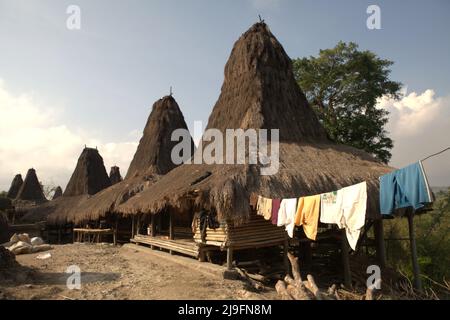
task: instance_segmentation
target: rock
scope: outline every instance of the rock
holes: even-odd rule
[[[31,253],[32,248],[31,244],[21,241],[18,242],[8,248],[8,250],[15,254],[15,255]]]
[[[53,248],[49,245],[47,244],[43,244],[41,245],[32,246],[31,251],[33,253],[41,252],[43,251],[47,251]]]
[[[19,241],[25,242],[26,243],[31,244],[31,240],[28,234],[24,233],[25,234],[19,234],[18,237]]]
[[[36,246],[43,245],[44,243],[43,239],[39,237],[33,237],[30,241],[31,245]]]
[[[19,240],[19,238],[17,234],[13,234],[15,235],[11,236],[10,241],[12,244],[17,243]]]

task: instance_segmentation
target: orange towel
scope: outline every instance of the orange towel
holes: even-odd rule
[[[312,240],[316,240],[319,219],[320,209],[320,202],[321,198],[320,195],[312,196],[300,198],[298,202],[297,211],[295,221],[296,226],[303,226],[304,231],[307,237]]]

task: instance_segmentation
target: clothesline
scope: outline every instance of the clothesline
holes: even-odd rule
[[[436,156],[441,154],[449,150],[450,150],[450,147],[445,148],[447,149],[443,149],[443,150],[431,155],[427,157],[420,161],[424,161]]]

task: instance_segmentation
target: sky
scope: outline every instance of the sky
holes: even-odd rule
[[[255,0],[212,1],[208,0],[124,0],[0,0],[0,190],[7,190],[16,172],[25,175],[28,168],[35,167],[39,178],[45,185],[66,185],[84,145],[98,147],[107,167],[119,165],[124,176],[132,158],[153,103],[169,92],[171,86],[190,129],[194,128],[194,121],[206,122],[220,92],[224,67],[234,43],[261,15],[291,58],[317,55],[319,50],[335,46],[338,41],[355,42],[363,49],[372,50],[381,57],[394,61],[391,78],[404,84],[404,97],[399,101],[382,98],[378,107],[391,111],[387,129],[395,144],[391,165],[400,168],[450,146],[450,2],[445,0],[419,1],[380,1],[346,0],[341,1]],[[450,186],[450,152],[424,162],[431,186]],[[381,12],[381,30],[369,30],[366,25],[368,5],[379,5]],[[69,15],[66,11],[70,5],[77,5],[81,11],[81,30],[67,29]]]

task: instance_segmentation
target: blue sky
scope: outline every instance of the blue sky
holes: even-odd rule
[[[19,149],[14,151],[14,162],[6,147],[0,147],[0,189],[8,187],[14,173],[24,171],[29,167],[42,168],[40,178],[45,182],[65,185],[84,144],[98,143],[108,166],[117,163],[126,168],[134,150],[154,101],[168,93],[170,85],[191,129],[195,120],[206,121],[219,94],[223,78],[223,69],[233,43],[262,15],[291,58],[315,55],[322,49],[332,47],[340,40],[357,42],[362,49],[369,49],[394,62],[392,78],[406,85],[408,94],[416,93],[399,106],[393,106],[393,102],[386,102],[386,109],[392,109],[395,117],[390,127],[396,140],[404,148],[394,149],[393,165],[404,165],[448,144],[448,137],[450,82],[450,2],[444,0],[424,1],[360,1],[236,0],[224,1],[188,0],[184,1],[54,0],[0,0],[0,76],[4,99],[10,106],[8,124],[25,125],[24,131],[35,132],[24,144],[24,136],[18,136],[16,146],[23,143],[21,151],[31,148],[23,160]],[[405,137],[401,124],[411,120],[411,113],[426,112],[426,108],[433,109],[433,117]],[[447,158],[430,165],[435,185],[450,184],[450,175]],[[372,3],[381,7],[382,30],[367,30],[366,25],[366,9]],[[66,28],[66,8],[73,3],[81,8],[81,30],[71,31]],[[46,128],[55,136],[67,137],[73,146],[57,146],[58,140],[52,137],[55,146],[51,147],[45,132]],[[424,133],[435,120],[446,121],[438,132],[428,132],[424,142]],[[26,113],[44,116],[36,125],[24,114],[13,110],[33,110]],[[404,146],[416,139],[427,146],[410,150]],[[50,164],[53,158],[65,163],[56,171]]]

